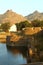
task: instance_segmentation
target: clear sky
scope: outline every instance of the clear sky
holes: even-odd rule
[[[22,14],[24,16],[29,14],[35,11],[36,10],[40,11],[38,12],[43,12],[43,0],[0,0],[0,14],[3,14],[6,10],[10,10],[11,9],[15,12],[19,14]]]

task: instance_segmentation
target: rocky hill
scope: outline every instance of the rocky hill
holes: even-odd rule
[[[25,16],[27,19],[31,21],[36,20],[43,20],[43,13],[41,13],[37,11],[33,12],[32,14]]]
[[[12,24],[16,23],[20,23],[18,22],[23,21],[27,19],[21,15],[17,14],[18,13],[11,11],[13,10],[7,10],[4,14],[0,14],[0,23],[9,22]]]

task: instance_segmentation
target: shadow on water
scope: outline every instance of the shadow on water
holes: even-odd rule
[[[18,54],[22,54],[22,56],[27,58],[27,47],[23,46],[14,46],[16,47],[5,46],[7,47],[7,51],[12,53],[14,55],[20,53]]]
[[[7,46],[7,51],[13,54],[14,57],[15,55],[18,56],[19,54],[19,60],[21,58],[20,55],[22,55],[23,59],[25,58],[26,60],[27,61],[23,64],[26,64],[34,62],[39,62],[40,60],[39,61],[39,56],[36,55],[38,54],[29,55],[29,48],[28,48],[25,46],[17,46],[13,47]],[[17,58],[17,57],[16,56],[16,58]],[[23,61],[24,62],[24,59]],[[22,61],[21,61],[21,62],[22,62]]]
[[[9,55],[9,58],[11,58],[10,60],[12,59],[13,61],[15,61],[13,62],[14,65],[14,62],[15,62],[15,64],[17,63],[17,64],[27,64],[27,47],[24,46],[15,46],[15,47],[6,46],[7,47],[7,51]],[[13,59],[12,58],[13,58]],[[12,62],[12,61],[11,61]]]
[[[2,44],[1,42],[0,47],[0,65],[14,65],[23,64],[27,64],[27,48],[25,47],[9,47],[5,45],[7,44]]]

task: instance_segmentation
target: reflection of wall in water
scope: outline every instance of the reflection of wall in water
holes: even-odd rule
[[[18,47],[11,47],[7,46],[7,51],[11,52],[13,55],[16,54],[22,54],[23,57],[27,57],[27,47],[23,46],[22,48],[22,46]]]

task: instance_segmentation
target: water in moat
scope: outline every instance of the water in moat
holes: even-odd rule
[[[21,46],[20,48],[14,47],[7,47],[6,44],[0,43],[0,65],[10,65],[23,64],[27,64],[27,50],[24,46],[23,49]]]

